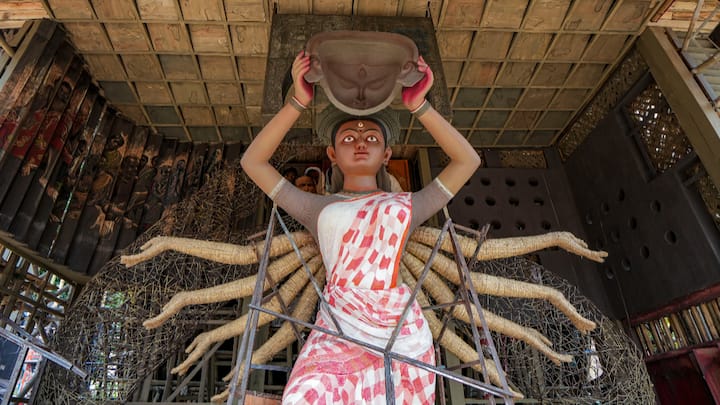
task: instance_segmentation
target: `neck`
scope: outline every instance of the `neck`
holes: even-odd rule
[[[340,190],[337,194],[342,195],[348,197],[359,196],[363,196],[372,195],[376,193],[382,192],[382,190],[376,189],[377,190],[361,191],[356,191]]]
[[[375,176],[345,176],[343,183],[343,190],[355,192],[359,192],[374,191],[378,190],[377,180]]]

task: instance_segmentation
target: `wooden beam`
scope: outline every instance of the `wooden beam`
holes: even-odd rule
[[[0,29],[16,29],[20,28],[25,24],[26,20],[0,20]]]
[[[692,74],[685,65],[680,56],[666,35],[663,29],[656,27],[650,27],[638,39],[637,46],[648,65],[652,74],[662,91],[673,111],[677,116],[680,124],[716,186],[720,186],[720,116],[694,79]]]
[[[48,18],[48,14],[42,3],[42,1],[34,2],[15,3],[0,2],[0,17],[3,20],[23,20]]]
[[[720,297],[720,283],[717,283],[683,297],[677,298],[673,300],[669,303],[661,307],[646,313],[634,316],[629,321],[633,327],[643,323],[658,319],[671,314],[679,312],[688,308],[702,304],[716,298]]]
[[[653,22],[657,22],[665,13],[675,1],[676,0],[664,0],[663,2],[658,8],[651,18],[652,23]]]
[[[212,356],[220,347],[225,341],[218,342],[204,354],[202,358],[192,369],[185,377],[177,386],[173,392],[167,399],[167,401],[171,401],[175,399],[180,393],[183,388],[188,385],[192,379],[201,369],[209,360]]]
[[[51,260],[40,255],[22,243],[15,240],[12,235],[4,231],[0,231],[0,244],[15,252],[19,255],[38,265],[54,272],[59,276],[80,286],[82,286],[89,281],[91,277],[74,271],[66,266],[58,264]]]
[[[4,1],[0,6],[0,10],[7,11],[30,10],[37,9],[42,7],[39,0],[15,0],[13,1]]]
[[[54,19],[55,19],[55,16],[52,10],[47,1],[48,0],[40,0],[40,2],[42,6],[47,14],[47,18]]]
[[[2,34],[0,34],[0,46],[10,57],[14,57],[15,55],[15,51],[7,42]]]
[[[670,28],[676,31],[687,31],[690,25],[690,21],[670,20],[660,20],[657,22],[649,22],[647,27],[659,27]],[[698,33],[708,33],[712,31],[713,26],[707,26],[697,30]]]

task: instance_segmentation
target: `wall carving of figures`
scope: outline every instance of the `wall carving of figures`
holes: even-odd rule
[[[26,53],[17,55],[18,61],[0,92],[6,102],[0,108],[0,169],[4,175],[0,179],[0,228],[41,254],[80,273],[93,274],[111,257],[124,248],[159,219],[167,209],[200,187],[224,162],[238,158],[242,149],[240,144],[189,143],[165,138],[162,133],[154,133],[129,121],[107,104],[65,37],[65,33],[50,21],[41,21],[26,40],[30,41]]]

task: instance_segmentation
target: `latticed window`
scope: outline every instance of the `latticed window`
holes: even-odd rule
[[[639,134],[655,169],[660,173],[664,172],[672,167],[681,159],[693,151],[692,147],[684,132],[657,84],[653,83],[627,106],[627,111],[633,124],[639,129]]]
[[[502,167],[509,168],[534,168],[543,169],[547,168],[547,162],[543,151],[539,150],[518,150],[516,151],[500,151],[499,155]]]
[[[653,82],[625,108],[631,122],[635,125],[646,151],[647,155],[656,171],[662,173],[672,168],[683,158],[693,152],[693,148],[657,84]],[[689,187],[694,187],[701,197],[718,229],[720,229],[720,192],[708,174],[702,163],[699,161],[684,169],[685,184]]]

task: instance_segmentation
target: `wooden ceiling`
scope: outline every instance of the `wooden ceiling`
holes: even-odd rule
[[[272,14],[292,14],[387,16],[429,16],[433,19],[453,109],[453,123],[477,147],[536,147],[552,145],[565,127],[592,96],[663,2],[657,0],[316,0],[47,0],[22,3],[42,3],[51,17],[62,23],[111,103],[139,124],[146,124],[170,137],[200,141],[248,140],[262,124],[260,111]],[[417,145],[433,143],[428,136],[406,136],[406,143]],[[420,127],[409,119],[404,124],[408,133],[422,134]],[[297,125],[308,125],[308,119]]]

